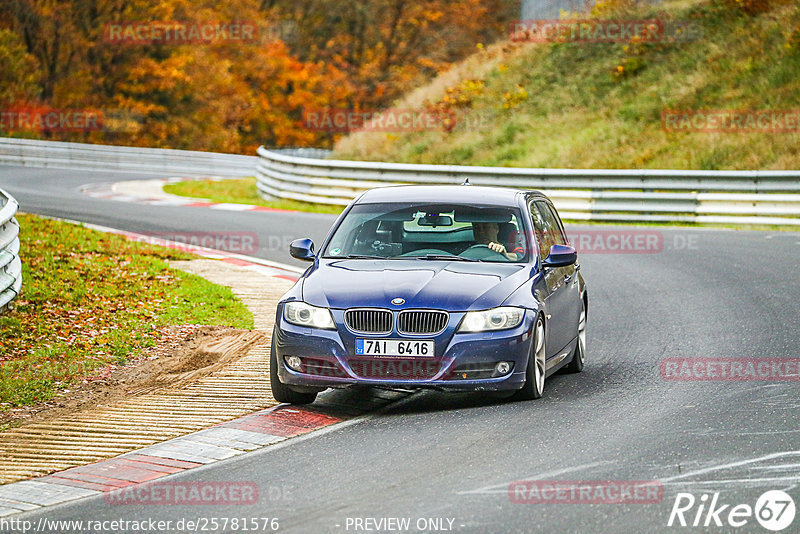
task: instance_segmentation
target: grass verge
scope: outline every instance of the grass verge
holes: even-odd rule
[[[769,9],[757,14],[747,13],[736,0],[678,0],[661,3],[609,0],[597,3],[593,12],[583,18],[630,20],[661,20],[666,25],[687,28],[686,36],[648,42],[635,38],[619,43],[503,43],[481,50],[450,71],[397,103],[398,108],[424,108],[445,111],[459,118],[452,129],[392,133],[357,132],[338,141],[333,159],[523,167],[691,169],[794,169],[800,167],[800,139],[795,128],[785,132],[759,128],[729,133],[665,128],[661,117],[665,110],[783,111],[800,109],[800,3],[787,0],[760,0]]]
[[[331,214],[339,214],[344,207],[302,202],[293,200],[283,200],[267,201],[259,196],[255,178],[249,177],[240,179],[210,180],[188,180],[164,185],[164,191],[171,194],[189,197],[206,199],[210,202],[248,204],[286,210],[291,210]]]
[[[73,224],[22,214],[18,216],[21,229],[24,286],[13,310],[0,316],[0,413],[19,406],[32,406],[46,401],[75,382],[90,378],[104,368],[123,365],[142,355],[144,349],[153,346],[160,335],[159,329],[170,325],[193,324],[222,325],[249,329],[253,327],[253,316],[228,288],[216,285],[200,277],[170,268],[166,260],[193,259],[193,255],[160,247],[129,241],[122,237],[92,230]]]

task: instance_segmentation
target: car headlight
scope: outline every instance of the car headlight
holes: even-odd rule
[[[294,301],[286,304],[284,308],[284,319],[294,325],[324,329],[336,329],[335,324],[331,313],[329,309],[312,306],[304,302]]]
[[[510,307],[500,307],[482,311],[468,312],[464,317],[458,329],[458,332],[476,332],[500,330],[513,328],[519,325],[522,321],[524,314],[524,310],[520,308]]]

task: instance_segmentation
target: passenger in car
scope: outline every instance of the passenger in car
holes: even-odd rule
[[[524,255],[524,250],[515,237],[519,233],[514,229],[508,235],[510,251],[502,244],[499,241],[498,235],[500,230],[499,224],[494,222],[473,222],[472,227],[475,244],[482,244],[487,245],[489,249],[504,255],[511,261],[516,261]]]

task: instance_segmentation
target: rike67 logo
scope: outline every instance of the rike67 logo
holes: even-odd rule
[[[794,499],[785,492],[778,490],[772,490],[764,493],[757,499],[754,507],[748,504],[733,505],[720,503],[720,493],[702,494],[698,500],[692,493],[677,493],[667,525],[667,526],[694,527],[715,527],[738,528],[751,525],[751,531],[753,517],[764,528],[771,531],[778,532],[788,528],[794,521],[796,511]]]

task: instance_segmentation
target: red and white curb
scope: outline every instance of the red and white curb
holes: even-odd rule
[[[200,179],[207,180],[224,180],[229,178],[210,176],[202,178],[185,178],[175,177],[163,179],[140,180],[134,181],[97,183],[85,185],[80,188],[81,192],[93,198],[139,204],[180,207],[206,208],[224,211],[246,212],[250,211],[271,212],[293,211],[246,204],[226,203],[217,203],[165,193],[162,189],[164,185],[183,181]]]
[[[0,517],[7,516],[110,492],[156,480],[169,475],[234,457],[272,444],[344,421],[344,419],[303,408],[280,405],[196,432],[160,443],[113,458],[34,479],[0,486]]]
[[[142,204],[167,206],[198,207],[237,212],[255,211],[282,212],[291,211],[252,205],[240,204],[215,203],[169,194],[163,191],[163,185],[184,181],[188,178],[173,177],[164,179],[142,180],[114,183],[110,182],[85,185],[80,188],[83,193],[95,198]],[[189,243],[182,243],[152,236],[119,230],[102,226],[82,223],[75,221],[68,221],[101,231],[120,235],[134,241],[144,242],[191,253],[210,259],[216,259],[256,271],[261,274],[296,281],[305,270],[288,265],[235,253],[223,251]],[[223,180],[228,178],[210,176],[202,179]],[[117,188],[124,187],[127,194],[120,193]]]

